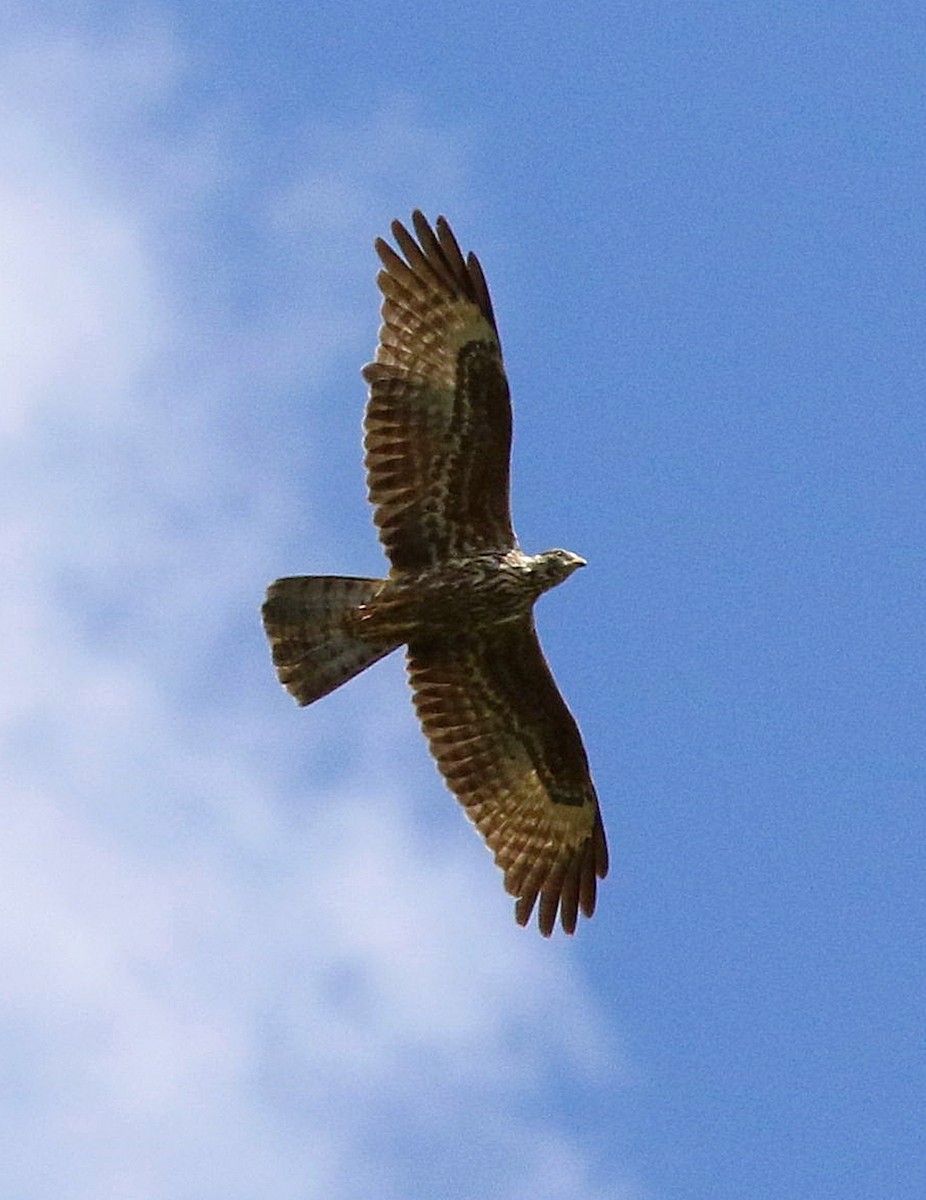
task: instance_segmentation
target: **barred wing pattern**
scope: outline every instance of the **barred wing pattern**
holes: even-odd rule
[[[411,642],[408,651],[408,669],[418,715],[445,780],[480,831],[505,875],[505,888],[517,898],[516,920],[526,925],[539,897],[538,925],[545,937],[552,933],[558,913],[565,932],[574,932],[579,909],[589,918],[595,909],[597,881],[608,873],[608,855],[605,834],[579,731],[557,688],[541,650],[530,616],[478,632]]]
[[[404,260],[381,238],[375,245],[384,267],[377,279],[383,295],[383,323],[375,361],[363,370],[371,391],[364,424],[369,496],[382,541],[395,571],[415,571],[488,550],[509,549],[515,545],[509,506],[509,469],[511,418],[508,388],[489,294],[479,262],[472,253],[465,260],[447,222],[439,217],[433,230],[420,212],[412,214],[417,240],[396,220],[391,229]]]
[[[391,228],[400,255],[381,239],[375,244],[384,268],[379,275],[383,323],[375,361],[363,370],[371,391],[364,421],[369,495],[394,578],[516,546],[509,501],[511,411],[498,334],[486,282],[475,255],[464,258],[446,220],[439,217],[433,230],[420,211],[412,216],[415,237],[398,221]],[[604,832],[580,734],[543,657],[530,614],[520,619],[440,633],[424,628],[409,640],[408,671],[420,720],[445,779],[486,840],[505,876],[506,889],[517,897],[516,919],[526,925],[539,899],[538,923],[543,934],[551,933],[557,917],[569,933],[575,929],[578,912],[593,913],[598,879],[606,874],[608,862]]]

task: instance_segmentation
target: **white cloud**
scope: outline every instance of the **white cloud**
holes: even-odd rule
[[[256,622],[257,592],[287,525],[291,483],[260,469],[273,449],[233,428],[242,394],[265,396],[296,372],[298,352],[329,363],[373,327],[368,302],[359,325],[331,240],[333,233],[364,247],[393,194],[414,179],[415,150],[428,145],[434,177],[453,187],[461,174],[453,144],[397,111],[316,139],[318,171],[255,200],[255,222],[282,258],[300,237],[315,290],[299,292],[294,271],[280,304],[241,326],[233,310],[187,284],[189,242],[163,240],[164,206],[198,224],[211,167],[198,176],[183,143],[157,145],[157,106],[169,104],[179,56],[162,31],[140,30],[118,39],[40,38],[7,47],[0,65],[0,129],[17,151],[0,173],[0,348],[11,389],[0,420],[0,465],[8,485],[0,516],[3,569],[0,728],[9,802],[0,852],[2,1044],[5,1063],[6,1193],[20,1197],[339,1197],[402,1194],[411,1144],[424,1155],[462,1153],[447,1122],[494,1146],[473,1182],[514,1197],[543,1175],[547,1197],[592,1195],[582,1144],[512,1115],[520,1098],[555,1077],[589,1080],[609,1068],[615,1052],[589,998],[558,948],[514,929],[506,899],[475,839],[448,844],[418,822],[402,786],[406,747],[417,736],[410,707],[395,715],[394,675],[379,673],[354,686],[350,711],[359,731],[330,785],[313,784],[308,765],[324,763],[332,716],[289,713],[274,690]],[[126,185],[138,150],[176,168],[149,174],[145,195]],[[492,1165],[512,1154],[525,1164],[521,1178],[501,1187]],[[397,186],[388,180],[386,142],[410,149]],[[560,1183],[543,1142],[570,1171]],[[434,803],[452,804],[433,775]],[[268,365],[267,346],[285,349]]]

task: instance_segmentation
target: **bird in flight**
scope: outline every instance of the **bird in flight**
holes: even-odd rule
[[[420,211],[412,213],[413,234],[397,220],[391,225],[396,248],[378,238],[383,319],[375,361],[362,370],[369,387],[364,443],[369,499],[391,569],[385,579],[315,576],[282,578],[271,584],[261,613],[279,679],[301,706],[313,703],[403,644],[406,648],[408,673],[418,717],[444,779],[493,852],[521,925],[527,925],[536,906],[540,933],[550,936],[558,918],[565,932],[574,933],[579,911],[589,918],[595,910],[597,882],[608,873],[608,845],[580,733],[543,656],[531,613],[536,599],[585,563],[579,556],[559,548],[532,556],[522,552],[512,527],[509,493],[511,406],[493,308],[480,263],[472,252],[465,259],[447,221],[439,216],[433,228]]]

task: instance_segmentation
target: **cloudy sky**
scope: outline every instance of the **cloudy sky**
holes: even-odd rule
[[[0,1185],[15,1200],[455,1200],[837,1200],[924,1195],[924,698],[926,22],[921,5],[707,3],[471,5],[14,4],[0,18],[0,559],[0,749],[4,782],[0,847]],[[614,865],[595,918],[571,940],[518,929],[491,860],[442,786],[417,730],[398,656],[304,712],[275,683],[257,615],[265,584],[279,574],[381,572],[359,457],[362,379],[378,326],[372,239],[414,207],[446,215],[489,274],[515,397],[514,517],[526,550],[567,545],[591,564],[537,609],[546,650],[586,739],[609,830]]]

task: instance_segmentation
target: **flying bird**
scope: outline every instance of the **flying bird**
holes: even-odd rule
[[[397,250],[380,238],[374,243],[383,267],[378,276],[383,319],[375,361],[362,370],[370,389],[364,424],[365,468],[375,524],[392,568],[385,579],[315,576],[282,578],[270,585],[261,613],[279,679],[300,705],[309,705],[404,644],[416,711],[442,776],[494,854],[521,925],[527,925],[536,906],[540,932],[549,937],[559,916],[562,929],[573,934],[579,911],[589,918],[595,909],[597,882],[609,870],[606,837],[580,733],[543,656],[531,612],[537,598],[585,564],[579,556],[559,548],[532,556],[522,552],[512,527],[509,493],[511,410],[496,321],[481,264],[472,252],[465,259],[447,221],[439,216],[433,228],[419,210],[412,213],[413,234],[397,220],[391,226]]]

